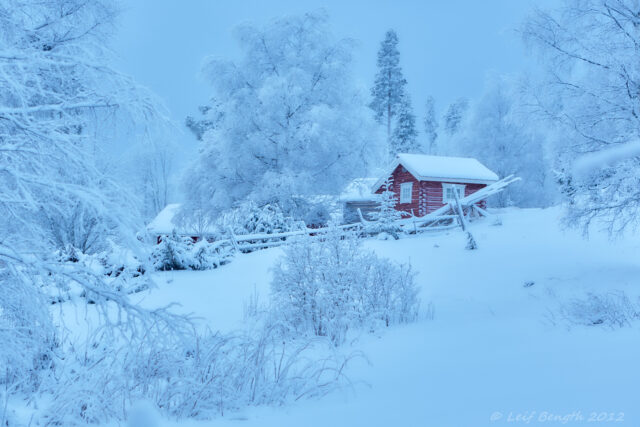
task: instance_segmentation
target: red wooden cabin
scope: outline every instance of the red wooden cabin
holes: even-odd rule
[[[388,178],[392,178],[392,190],[396,195],[398,202],[396,209],[417,216],[423,216],[434,211],[455,199],[454,190],[460,198],[465,197],[499,180],[498,176],[474,158],[448,157],[417,154],[399,154],[387,173],[376,182],[372,189],[374,193],[379,194],[384,190],[384,185]]]

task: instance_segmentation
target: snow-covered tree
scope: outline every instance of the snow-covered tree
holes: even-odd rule
[[[526,42],[536,48],[545,62],[548,73],[543,81],[531,89],[531,100],[540,116],[548,120],[548,127],[557,129],[558,151],[562,154],[555,168],[560,171],[559,178],[568,203],[568,219],[570,223],[584,225],[586,230],[593,219],[602,219],[608,222],[610,231],[615,232],[637,224],[640,217],[640,156],[629,156],[614,163],[603,161],[601,166],[579,176],[573,173],[573,163],[581,157],[637,141],[640,137],[640,66],[637,59],[640,42],[638,3],[631,0],[566,0],[558,10],[552,12],[538,11],[523,25],[522,32]]]
[[[396,239],[398,239],[398,233],[402,230],[395,222],[403,217],[402,213],[395,208],[398,203],[398,198],[397,193],[393,191],[393,177],[389,176],[382,186],[383,189],[381,193],[376,195],[376,200],[378,203],[378,209],[372,214],[372,218],[375,222],[369,225],[368,231],[374,233],[388,233]]]
[[[352,44],[350,40],[336,40],[329,31],[327,16],[322,13],[309,13],[304,15],[278,19],[263,27],[244,25],[235,30],[244,54],[238,63],[210,58],[203,72],[212,84],[215,99],[220,100],[222,116],[217,126],[204,134],[200,154],[185,179],[186,202],[185,211],[195,200],[213,215],[244,200],[250,200],[261,206],[272,202],[288,213],[297,210],[296,199],[309,195],[337,193],[351,179],[366,172],[369,163],[380,151],[379,137],[364,98],[357,89],[350,72]]]
[[[405,145],[414,146],[416,138],[415,121],[409,97],[406,91],[406,80],[403,75],[400,63],[400,55],[397,47],[398,43],[398,36],[394,30],[388,30],[378,52],[377,63],[378,70],[376,74],[374,84],[371,90],[372,101],[369,105],[373,109],[376,121],[386,126],[388,148],[391,158],[400,151],[396,148],[401,148]]]
[[[501,177],[505,177],[513,174],[522,178],[520,182],[513,184],[490,200],[492,204],[503,207],[512,204],[520,206],[546,206],[553,202],[555,193],[551,184],[550,167],[547,157],[545,136],[532,121],[523,105],[517,84],[507,77],[488,79],[484,92],[480,99],[470,107],[468,116],[463,127],[450,139],[449,144],[452,154],[467,157],[475,157]]]
[[[429,96],[427,99],[425,106],[425,114],[423,122],[424,130],[426,138],[426,150],[427,154],[435,155],[437,152],[437,147],[438,129],[439,125],[435,110],[435,101],[433,97]]]
[[[222,119],[223,112],[221,110],[221,103],[214,99],[211,99],[210,103],[206,105],[200,106],[198,108],[200,115],[197,119],[192,116],[188,116],[185,120],[185,125],[194,135],[198,141],[202,141],[204,134],[208,131],[216,128]]]
[[[468,99],[464,98],[459,98],[450,105],[442,118],[444,133],[450,137],[456,134],[460,129],[468,109],[469,105]]]
[[[417,139],[417,133],[415,121],[415,116],[412,109],[409,95],[405,94],[398,110],[395,127],[393,130],[391,141],[391,156],[400,153],[421,153],[423,150]]]
[[[52,323],[47,304],[42,304],[43,286],[76,286],[94,301],[104,333],[132,339],[143,330],[151,336],[163,328],[172,317],[164,312],[150,313],[131,304],[126,295],[110,289],[103,277],[53,256],[61,243],[76,245],[89,252],[106,241],[126,242],[135,247],[134,231],[137,226],[131,197],[100,167],[100,152],[110,141],[102,138],[101,126],[114,117],[147,124],[159,115],[153,97],[141,89],[130,79],[112,68],[107,42],[117,12],[111,1],[53,0],[8,0],[0,3],[0,286],[0,341],[6,344],[0,350],[0,366],[14,366],[13,376],[4,382],[5,389],[32,387],[40,380],[44,369],[67,367],[66,357],[54,359],[54,353],[61,351],[59,330]],[[24,355],[22,363],[14,365],[12,361],[16,354]],[[118,305],[119,316],[113,319],[113,304]]]

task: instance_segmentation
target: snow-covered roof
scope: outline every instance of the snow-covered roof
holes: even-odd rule
[[[344,202],[351,201],[368,201],[372,199],[373,195],[371,189],[378,179],[374,177],[368,177],[366,178],[358,178],[349,183],[339,197],[340,201]]]
[[[403,165],[418,181],[439,181],[467,183],[490,184],[499,180],[499,176],[474,158],[454,157],[437,156],[418,154],[405,154],[403,153],[398,155],[392,166],[386,175],[379,179],[372,188],[374,191],[382,185],[387,177],[395,170],[398,165]]]
[[[174,224],[173,220],[180,208],[180,204],[168,204],[163,210],[159,212],[155,218],[147,225],[147,230],[152,233],[163,234],[169,234],[175,229],[179,228],[177,224]]]

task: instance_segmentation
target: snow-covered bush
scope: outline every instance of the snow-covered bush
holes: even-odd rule
[[[233,255],[231,245],[224,246],[217,242],[209,242],[204,239],[194,243],[190,237],[180,236],[174,231],[171,235],[163,236],[160,243],[153,248],[151,255],[151,260],[154,270],[158,271],[181,270],[203,270],[214,269],[228,262],[229,258]]]
[[[222,214],[216,225],[223,233],[232,230],[234,234],[269,234],[304,229],[304,223],[286,215],[280,207],[276,204],[267,204],[260,206],[255,203],[249,201],[241,204],[236,208],[228,211]]]
[[[50,384],[50,388],[52,404],[46,413],[42,415],[48,425],[76,425],[97,424],[121,417],[125,403],[123,394],[126,390],[125,381],[117,367],[117,361],[107,353],[101,354],[95,351],[91,351],[84,357],[70,358],[71,363],[66,364],[63,368],[58,370],[58,379],[55,384]]]
[[[261,327],[238,333],[198,335],[193,333],[178,339],[142,339],[136,346],[116,352],[110,347],[111,341],[97,343],[85,351],[73,353],[59,371],[57,379],[44,388],[51,391],[51,402],[40,411],[36,418],[46,420],[46,425],[78,425],[124,419],[132,409],[132,404],[144,400],[149,401],[162,412],[177,419],[191,418],[208,419],[250,406],[269,404],[281,405],[286,402],[324,394],[340,386],[345,378],[343,370],[352,356],[338,356],[324,339],[302,340],[283,340],[281,334],[273,327]]]
[[[325,227],[331,222],[332,218],[329,208],[326,204],[320,203],[315,203],[309,205],[302,216],[303,220],[307,227],[316,228]]]
[[[233,255],[231,245],[224,246],[216,242],[210,243],[205,240],[201,240],[192,245],[191,258],[192,263],[189,266],[190,269],[197,270],[206,270],[218,268],[220,266],[227,263]]]
[[[299,240],[285,247],[285,254],[274,270],[274,276],[271,286],[271,315],[276,322],[294,334],[309,334],[329,337],[335,345],[342,343],[349,329],[356,328],[366,328],[371,329],[396,323],[408,322],[416,318],[419,304],[414,276],[408,266],[395,264],[361,248],[359,241],[354,235],[345,235],[336,230],[321,238],[308,237]]]
[[[71,247],[83,254],[92,254],[106,249],[109,232],[107,225],[99,218],[99,214],[95,208],[81,201],[77,201],[69,210],[51,207],[41,209],[43,220],[48,226],[49,236],[54,246],[64,251]]]
[[[150,287],[150,278],[146,275],[146,265],[138,259],[146,258],[142,253],[137,256],[130,250],[121,247],[108,240],[104,244],[105,250],[97,253],[87,254],[70,245],[53,253],[52,260],[65,270],[72,271],[81,271],[85,274],[91,274],[103,280],[102,286],[111,292],[116,292],[122,294],[129,294],[139,292]],[[52,304],[70,300],[78,296],[86,299],[91,303],[95,302],[90,296],[93,290],[84,288],[64,277],[60,278],[53,276],[45,280],[39,280],[43,292]]]
[[[624,292],[611,292],[603,294],[597,294],[589,293],[586,297],[574,299],[567,304],[562,309],[562,314],[569,322],[573,324],[589,326],[600,325],[612,327],[620,327],[629,326],[631,322],[640,319],[640,306],[632,302]]]
[[[192,254],[193,242],[191,238],[178,235],[175,231],[171,235],[163,236],[161,242],[152,250],[151,259],[154,269],[159,271],[178,270],[184,270],[195,264]]]
[[[25,269],[19,269],[11,266],[0,260],[0,282],[2,290],[0,294],[0,363],[2,367],[0,374],[0,384],[2,389],[12,392],[19,390],[31,390],[38,386],[40,373],[52,366],[57,343],[56,332],[48,309],[49,304],[35,282],[26,279],[33,273]]]
[[[166,384],[163,377],[157,377],[158,405],[168,410],[173,416],[202,418],[219,415],[248,406],[271,404],[280,405],[290,400],[321,395],[335,388],[344,377],[343,368],[347,359],[328,353],[328,347],[323,345],[321,341],[284,341],[271,327],[239,334],[225,335],[211,335],[200,340],[191,353],[187,355],[175,366],[187,376],[182,378],[174,374],[169,376]],[[169,365],[168,370],[176,369]]]

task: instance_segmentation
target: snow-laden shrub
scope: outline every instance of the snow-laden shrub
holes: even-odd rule
[[[161,242],[152,250],[151,259],[154,269],[159,271],[178,270],[183,270],[188,269],[190,265],[194,265],[195,263],[192,256],[193,242],[191,238],[180,236],[174,230],[171,235],[163,236]]]
[[[99,424],[112,419],[119,419],[124,412],[126,384],[118,369],[117,360],[106,353],[99,358],[97,352],[93,351],[80,358],[69,357],[70,361],[65,367],[57,372],[58,378],[55,384],[50,385],[50,390],[52,403],[43,417],[46,421],[46,425],[63,425],[68,426],[92,424]]]
[[[148,339],[136,340],[135,345],[112,348],[105,344],[91,346],[86,352],[79,352],[65,361],[67,367],[59,370],[57,379],[51,382],[43,391],[51,393],[51,405],[42,408],[40,415],[48,425],[79,425],[120,420],[135,414],[135,403],[145,399],[163,413],[177,419],[191,418],[208,419],[247,407],[267,404],[278,405],[303,398],[322,395],[341,385],[344,378],[344,367],[352,356],[338,356],[324,340],[283,341],[281,334],[269,327],[254,329],[239,333],[182,336],[180,340],[165,341]]]
[[[232,254],[232,247],[228,245],[223,245],[219,242],[209,242],[203,239],[195,243],[191,238],[180,236],[174,231],[171,235],[163,237],[161,242],[153,248],[151,255],[151,260],[154,270],[160,271],[179,270],[203,270],[214,269],[228,262]]]
[[[201,240],[191,246],[191,254],[192,264],[189,265],[189,268],[195,270],[205,270],[214,269],[229,262],[229,260],[232,256],[232,247],[228,245],[222,245],[218,242],[209,243],[205,240]]]
[[[270,234],[305,229],[305,224],[301,221],[296,221],[291,217],[286,215],[280,207],[276,204],[267,204],[260,206],[250,201],[241,204],[236,208],[226,212],[221,216],[216,225],[221,231],[226,232],[231,229],[234,234]]]
[[[111,241],[106,241],[105,250],[99,253],[87,254],[70,245],[54,252],[52,259],[62,267],[68,270],[78,270],[98,276],[103,276],[104,284],[111,291],[128,294],[142,291],[150,287],[149,278],[145,276],[146,267],[139,259],[145,256],[136,256],[131,250],[123,248]],[[91,292],[81,286],[73,286],[73,282],[63,277],[61,281],[54,277],[47,280],[42,281],[43,292],[55,303],[69,300],[76,296],[86,297]]]
[[[31,278],[32,273],[25,268],[21,269],[13,267],[0,260],[0,344],[0,365],[3,369],[0,373],[0,387],[10,392],[15,392],[19,390],[32,390],[39,384],[41,372],[51,368],[53,364],[54,352],[57,347],[56,331],[48,310],[49,304],[37,285]]]
[[[326,204],[320,203],[316,203],[308,206],[303,216],[303,220],[305,224],[309,227],[316,228],[325,227],[331,222],[332,218],[329,209]]]
[[[107,225],[100,217],[100,213],[91,205],[77,200],[69,209],[56,209],[49,206],[47,209],[42,208],[40,211],[43,223],[47,224],[48,232],[48,236],[54,246],[63,251],[71,247],[80,253],[87,254],[93,254],[104,250],[108,246],[107,237],[110,233]]]
[[[249,406],[269,404],[280,405],[286,402],[324,394],[338,386],[343,378],[343,369],[347,360],[328,352],[328,347],[320,341],[283,341],[280,334],[273,329],[266,328],[239,334],[211,335],[200,340],[197,347],[177,364],[178,370],[187,373],[185,377],[170,374],[166,385],[163,378],[158,378],[154,394],[158,396],[158,405],[167,409],[170,414],[178,418],[187,417],[203,418],[220,415]]]
[[[348,329],[355,328],[373,329],[395,323],[409,322],[417,317],[419,303],[413,274],[408,266],[396,264],[377,256],[372,252],[363,250],[357,238],[352,234],[345,235],[335,230],[320,238],[308,237],[299,240],[285,247],[285,255],[276,266],[271,287],[271,316],[292,334],[309,334],[329,337],[335,345],[344,341]]]
[[[589,326],[600,325],[612,327],[611,328],[629,326],[633,321],[640,319],[640,306],[632,302],[624,292],[611,292],[603,294],[588,293],[585,298],[577,298],[572,300],[562,308],[562,314],[569,322],[573,324]]]

